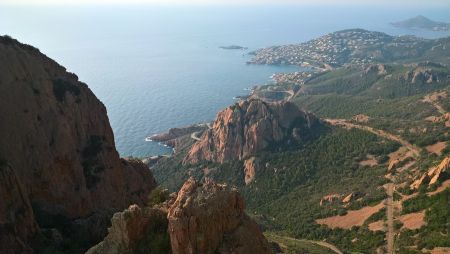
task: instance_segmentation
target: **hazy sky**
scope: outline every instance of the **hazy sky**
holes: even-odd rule
[[[274,4],[278,5],[283,4],[298,4],[305,5],[331,4],[344,5],[348,4],[367,5],[375,5],[379,6],[386,5],[422,6],[450,6],[450,0],[0,0],[1,4],[60,4],[147,4],[170,5],[244,5],[249,4],[253,5],[256,4],[260,5],[265,4]]]

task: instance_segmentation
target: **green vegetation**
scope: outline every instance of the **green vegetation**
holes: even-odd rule
[[[168,227],[168,221],[166,217],[167,215],[159,210],[155,210],[144,208],[144,212],[148,214],[147,217],[151,217],[151,223],[146,230],[145,237],[138,242],[135,248],[132,253],[141,254],[155,253],[160,254],[167,253],[171,253],[170,237],[167,229]]]
[[[64,79],[56,79],[54,80],[53,81],[53,92],[56,98],[59,102],[64,102],[65,98],[66,92],[68,92],[75,96],[79,96],[81,92],[81,90],[79,86],[75,85],[68,81]]]
[[[384,243],[384,237],[382,233],[374,233],[365,228],[357,228],[350,230],[333,230],[315,223],[315,219],[331,216],[344,213],[349,209],[357,209],[364,206],[377,204],[385,198],[385,192],[381,187],[386,181],[383,176],[385,172],[385,166],[381,165],[368,168],[360,165],[359,161],[364,160],[369,153],[378,158],[382,157],[398,148],[398,144],[394,142],[383,140],[373,134],[359,130],[347,130],[333,127],[329,132],[297,149],[279,152],[266,152],[259,154],[263,168],[259,170],[254,182],[246,187],[244,181],[243,164],[239,161],[222,164],[208,163],[179,166],[184,155],[182,150],[171,159],[162,160],[152,169],[158,182],[172,190],[176,189],[191,175],[199,178],[203,177],[204,168],[209,167],[208,176],[220,182],[226,182],[239,188],[246,201],[248,211],[265,228],[275,230],[282,230],[289,235],[304,239],[327,239],[344,250],[355,251],[373,250]],[[337,193],[344,195],[352,192],[358,192],[361,198],[350,203],[349,207],[345,208],[341,202],[327,204],[320,206],[320,201],[322,197],[330,194]],[[351,241],[357,239],[356,243]]]
[[[0,171],[5,169],[7,167],[8,163],[7,161],[1,158],[0,159]]]
[[[95,135],[91,135],[88,143],[84,149],[83,148],[82,155],[83,161],[82,163],[84,175],[86,179],[86,184],[89,189],[94,187],[98,182],[101,178],[97,175],[102,172],[105,168],[97,162],[97,157],[99,153],[103,150],[104,143],[105,141],[105,137]]]
[[[403,230],[400,235],[399,242],[398,240],[400,246],[410,246],[412,242],[414,246],[417,245],[419,250],[423,248],[431,249],[437,246],[442,247],[450,247],[450,199],[450,188],[448,188],[444,191],[429,197],[425,194],[420,194],[416,197],[404,202],[404,208],[403,212],[404,214],[426,210],[425,217],[426,225],[418,230]]]
[[[169,198],[169,194],[168,190],[163,188],[160,186],[158,186],[158,187],[151,191],[151,192],[148,196],[148,200],[147,202],[148,206],[152,207],[152,206],[160,204],[167,200]]]
[[[405,201],[403,204],[402,214],[406,214],[420,211],[432,206],[433,204],[445,202],[450,196],[450,189],[446,190],[433,196],[428,196],[427,194],[423,193],[420,192],[418,196]]]
[[[382,208],[377,212],[371,215],[364,223],[367,225],[373,222],[375,222],[381,220],[385,220],[387,219],[386,214],[386,208]]]
[[[335,252],[312,241],[295,239],[293,238],[281,236],[270,232],[265,232],[264,234],[268,241],[277,243],[283,251],[283,253],[290,254],[335,254]]]
[[[204,168],[208,169],[208,177],[237,186],[246,200],[248,213],[266,230],[301,239],[324,240],[333,243],[345,252],[372,253],[384,243],[385,233],[368,231],[368,223],[386,219],[386,211],[383,209],[369,217],[362,226],[349,229],[332,229],[315,223],[316,219],[345,214],[349,211],[378,204],[386,197],[385,191],[381,186],[387,182],[385,178],[388,154],[398,149],[400,145],[360,130],[346,130],[333,127],[318,138],[309,141],[301,146],[280,151],[266,151],[257,155],[261,165],[252,184],[245,185],[242,160],[221,164],[207,162],[196,165],[180,165],[189,144],[179,151],[173,158],[162,160],[153,170],[158,181],[171,190],[176,190],[189,175],[200,179],[204,177]],[[441,121],[432,122],[429,117],[442,115],[433,104],[423,101],[424,96],[435,91],[446,89],[450,81],[450,69],[439,64],[425,63],[413,65],[384,65],[386,73],[379,73],[378,69],[356,66],[352,66],[316,74],[301,87],[301,93],[292,100],[302,108],[325,118],[343,118],[356,123],[352,117],[359,114],[368,115],[368,121],[358,123],[391,133],[421,148],[442,141],[450,141],[449,128]],[[418,196],[405,202],[403,214],[426,210],[427,225],[417,230],[400,229],[402,223],[395,221],[395,228],[401,232],[396,244],[398,253],[415,253],[415,249],[403,246],[417,246],[430,249],[436,246],[448,246],[449,216],[449,190],[431,197],[423,194],[438,187],[439,182],[429,188],[422,187]],[[414,161],[418,172],[413,175],[411,170],[399,170],[393,172],[395,184],[406,183],[405,187],[394,193],[394,200],[401,200],[400,193],[408,195],[416,192],[408,187],[415,178],[450,154],[448,146],[441,155],[430,154],[424,148],[417,158],[407,159],[398,164],[399,168]],[[257,94],[274,100],[285,98],[286,93],[279,93],[292,88],[287,84],[281,83],[261,87]],[[324,196],[336,194],[342,197],[351,193],[358,193],[358,198],[345,205],[339,199],[319,205]],[[370,154],[374,156],[379,165],[368,167],[359,164]],[[439,104],[450,111],[450,98],[439,98]],[[433,56],[434,52],[424,52],[423,59]],[[447,179],[448,175],[444,174],[442,179]]]

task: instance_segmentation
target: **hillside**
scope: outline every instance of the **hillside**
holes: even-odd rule
[[[412,36],[391,36],[387,34],[379,32],[369,31],[361,29],[350,29],[331,33],[304,43],[290,45],[276,46],[260,49],[252,53],[254,58],[248,63],[255,64],[283,64],[296,65],[324,69],[334,68],[352,64],[358,65],[372,63],[386,63],[399,62],[406,63],[419,61],[432,61],[436,62],[449,63],[450,50],[449,46],[450,38],[445,38],[432,40],[419,38]]]
[[[305,239],[334,244],[342,252],[378,253],[383,252],[413,253],[450,248],[448,237],[448,194],[446,190],[450,183],[448,171],[449,141],[450,70],[448,66],[448,49],[445,45],[439,50],[426,47],[449,39],[425,40],[409,37],[406,58],[387,56],[379,59],[381,63],[370,63],[350,60],[355,54],[344,52],[351,56],[328,70],[279,74],[274,75],[274,83],[261,86],[255,89],[249,100],[261,100],[267,103],[293,102],[303,111],[311,113],[320,118],[324,128],[309,139],[293,147],[283,144],[255,151],[249,156],[236,157],[232,160],[199,160],[189,164],[182,163],[193,147],[202,144],[213,153],[220,151],[218,144],[224,146],[237,144],[234,139],[222,139],[220,143],[214,141],[213,129],[205,131],[200,141],[186,136],[177,140],[184,144],[172,157],[161,159],[151,170],[162,185],[176,190],[187,177],[214,179],[236,185],[247,201],[249,212],[273,239],[279,239],[279,244],[312,248]],[[382,34],[357,30],[356,43],[360,40],[367,44],[366,36],[375,40],[374,45],[363,49],[364,54],[397,45],[399,39]],[[267,51],[276,54],[302,48],[307,44],[276,47]],[[216,121],[223,123],[217,129],[225,133],[229,126],[234,127],[235,122],[224,123],[218,114]],[[294,56],[291,61],[276,63],[299,64]],[[341,31],[315,41],[333,38]],[[243,126],[243,130],[250,129],[251,125]],[[272,55],[264,59],[277,59]],[[437,61],[421,61],[425,59],[432,59]]]
[[[448,146],[448,122],[449,67],[440,64],[419,62],[414,64],[402,65],[397,64],[354,66],[313,74],[306,80],[301,78],[293,83],[301,84],[296,94],[289,99],[302,108],[313,112],[333,125],[363,130],[398,141],[404,147],[388,155],[387,172],[386,177],[391,187],[386,187],[387,194],[392,196],[392,201],[391,222],[369,218],[366,223],[370,229],[380,232],[387,228],[387,236],[391,235],[391,242],[396,241],[397,251],[408,253],[404,246],[417,244],[419,250],[423,248],[430,249],[437,247],[449,247],[449,243],[445,240],[448,211],[438,210],[448,206],[448,194],[442,193],[449,184],[446,161],[449,154]],[[287,86],[284,82],[256,90],[255,97],[264,97],[264,90],[281,90]],[[330,226],[345,225],[345,216],[343,217],[331,217],[320,222]],[[364,165],[376,165],[376,161],[369,158]],[[442,227],[435,224],[433,220],[441,221]],[[445,235],[439,237],[439,232]]]
[[[413,29],[425,29],[435,31],[446,31],[450,30],[450,23],[438,22],[431,20],[428,18],[421,15],[405,20],[396,22],[392,22],[391,25],[396,26],[394,27]]]

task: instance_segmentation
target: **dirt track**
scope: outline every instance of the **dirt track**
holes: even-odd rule
[[[368,131],[372,133],[381,137],[385,138],[398,142],[403,146],[404,146],[414,154],[414,156],[419,156],[420,152],[420,149],[414,145],[405,140],[400,137],[390,133],[383,131],[384,130],[374,129],[373,127],[351,123],[344,119],[323,119],[327,122],[332,125],[339,126],[341,126],[349,128],[354,128]]]
[[[347,128],[354,128],[363,130],[368,131],[378,136],[398,142],[412,152],[415,157],[419,156],[421,152],[419,148],[405,140],[400,137],[382,130],[376,129],[370,126],[360,125],[348,122],[344,119],[325,119],[325,121],[332,125],[337,126],[341,126]],[[393,254],[395,251],[395,245],[394,247],[395,240],[394,217],[394,203],[393,199],[394,189],[393,179],[388,179],[392,181],[386,185],[386,192],[387,196],[386,203],[387,227],[386,236],[387,245],[386,246],[386,250],[388,254]]]
[[[388,183],[386,187],[387,198],[386,201],[387,226],[386,238],[387,244],[387,253],[389,254],[393,254],[394,252],[394,241],[395,237],[394,224],[394,211],[393,202],[394,184],[392,183]]]

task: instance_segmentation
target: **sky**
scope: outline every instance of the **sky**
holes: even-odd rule
[[[0,0],[0,4],[27,5],[59,4],[83,4],[81,5],[90,4],[138,4],[161,5],[259,5],[270,4],[279,5],[288,4],[290,5],[294,4],[305,5],[373,5],[377,6],[390,5],[419,6],[426,6],[430,7],[437,6],[450,6],[450,0]]]

